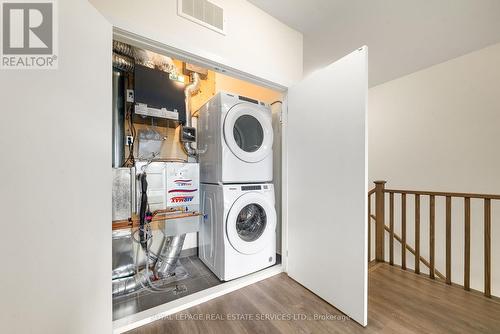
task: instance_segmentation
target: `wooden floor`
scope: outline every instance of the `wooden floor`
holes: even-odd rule
[[[170,319],[157,321],[128,333],[212,333],[216,334],[231,333],[377,333],[500,333],[500,303],[446,284],[433,281],[427,278],[384,264],[379,264],[369,269],[369,323],[367,328],[362,327],[353,321],[345,318],[340,312],[291,279],[285,274],[281,274],[215,299],[174,315]],[[319,316],[330,316],[329,319],[314,320]],[[281,317],[297,317],[291,320],[277,319]],[[275,319],[261,319],[267,316]],[[214,320],[206,320],[210,316]]]

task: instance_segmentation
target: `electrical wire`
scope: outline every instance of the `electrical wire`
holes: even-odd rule
[[[173,287],[168,280],[168,278],[158,279],[156,273],[151,268],[160,256],[152,250],[153,240],[153,234],[150,222],[146,221],[146,224],[142,227],[138,228],[132,232],[132,240],[139,245],[138,246],[136,252],[136,274],[144,277],[140,281],[143,288],[153,292],[160,292],[164,293],[173,291],[177,287]],[[145,267],[142,269],[139,265],[139,251],[143,251],[145,255]],[[141,230],[145,237],[145,241],[147,246],[143,249],[144,242],[136,234],[141,234]],[[165,239],[166,235],[164,234],[163,238]],[[162,242],[163,245],[164,240]]]
[[[134,167],[135,165],[134,148],[134,144],[137,137],[136,136],[136,130],[133,122],[132,111],[132,103],[130,103],[128,109],[126,113],[126,120],[128,121],[130,134],[131,134],[132,138],[131,142],[127,143],[128,144],[129,152],[128,156],[123,165],[125,167]]]
[[[149,209],[147,192],[148,184],[147,180],[147,176],[145,172],[139,175],[141,196],[140,202],[139,221],[140,219],[139,226],[140,226],[139,235],[142,248],[147,252],[147,240],[146,238],[149,233],[149,221],[148,217]],[[148,225],[145,224],[148,223]]]
[[[125,116],[128,123],[130,134],[132,138],[131,142],[127,143],[129,151],[128,156],[124,163],[123,162],[123,167],[135,167],[134,147],[135,142],[137,138],[137,133],[133,121],[133,115],[132,113],[133,103],[128,102],[124,101],[128,106]],[[133,78],[131,74],[127,72],[126,79],[126,85],[127,89],[131,88],[133,84],[132,79]]]

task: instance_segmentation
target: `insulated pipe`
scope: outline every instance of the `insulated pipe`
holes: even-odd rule
[[[118,54],[114,52],[113,53],[112,57],[112,61],[113,67],[114,67],[120,70],[128,72],[132,72],[134,69],[134,60],[126,56]]]
[[[134,58],[135,50],[133,49],[135,48],[130,45],[119,41],[114,40],[113,43],[113,51],[119,54],[124,55],[131,58]]]
[[[149,279],[146,274],[146,270],[143,269],[139,272],[133,276],[122,278],[116,279],[112,281],[112,296],[115,297],[124,295],[140,290],[140,289],[149,285],[149,282],[153,280],[153,272],[149,270]]]
[[[160,253],[158,254],[158,258],[155,267],[155,272],[156,276],[160,279],[172,276],[175,272],[182,248],[185,240],[186,234],[180,234],[182,235],[169,236],[164,238]]]
[[[191,105],[190,101],[192,96],[198,93],[200,89],[200,78],[198,73],[192,71],[191,76],[191,84],[186,87],[184,91],[185,97],[185,102],[186,116],[185,127],[192,127],[192,120]],[[192,146],[193,142],[185,142],[181,144],[183,144],[183,148],[185,152],[188,156],[193,157],[197,155],[197,150]]]
[[[113,41],[113,66],[125,71],[132,72],[136,64],[159,70],[167,73],[178,74],[177,69],[172,59],[173,58],[146,50],[134,47],[125,43],[117,41]]]

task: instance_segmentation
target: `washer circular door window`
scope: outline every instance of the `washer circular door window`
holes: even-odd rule
[[[226,224],[226,230],[229,241],[234,248],[239,252],[245,254],[254,254],[260,252],[271,243],[275,242],[274,238],[276,225],[276,213],[274,208],[262,194],[251,192],[241,196],[235,201],[228,214]]]
[[[260,108],[248,103],[241,103],[232,107],[228,112],[224,121],[224,138],[231,151],[241,160],[251,163],[255,163],[262,160],[271,153],[273,141],[273,132],[271,118]]]

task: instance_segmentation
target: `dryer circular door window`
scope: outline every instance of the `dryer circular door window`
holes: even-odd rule
[[[249,103],[241,103],[232,107],[228,112],[224,121],[224,136],[226,143],[234,155],[244,162],[255,163],[261,161],[271,153],[273,141],[273,132],[271,118],[261,109]]]
[[[241,196],[235,201],[228,214],[226,224],[226,230],[229,241],[234,248],[239,252],[245,254],[254,254],[260,252],[270,243],[275,243],[276,213],[274,208],[262,194],[253,193],[247,193]]]

